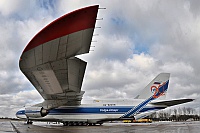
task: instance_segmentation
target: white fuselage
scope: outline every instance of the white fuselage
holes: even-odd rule
[[[63,122],[67,121],[72,122],[72,121],[76,122],[88,122],[95,123],[99,121],[113,120],[116,119],[120,118],[123,114],[127,112],[135,106],[142,102],[145,99],[136,99],[132,100],[93,100],[92,103],[88,104],[82,104],[79,106],[61,106],[61,107],[49,110],[47,115],[43,117],[37,118],[29,118],[30,120],[47,121],[58,121]],[[149,104],[143,108],[140,112],[140,113],[145,112],[155,111],[166,108],[164,107],[166,106],[156,106]],[[24,108],[15,113],[18,118],[27,118]]]

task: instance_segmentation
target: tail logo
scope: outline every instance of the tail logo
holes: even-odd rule
[[[164,95],[165,90],[164,87],[164,85],[167,83],[162,83],[164,84],[161,84],[157,85],[159,84],[151,86],[151,88],[150,89],[153,94],[153,98],[157,98],[163,95]]]

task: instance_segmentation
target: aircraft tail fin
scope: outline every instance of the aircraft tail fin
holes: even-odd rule
[[[152,92],[157,91],[155,90],[159,88],[158,87],[164,83],[164,82],[169,81],[170,73],[161,73],[155,77],[140,93],[141,94],[139,94],[134,98],[137,99],[145,99],[151,96],[152,94]],[[163,93],[161,97],[158,98],[160,99],[165,99],[166,95],[166,90],[165,93]]]
[[[154,100],[162,96],[163,96],[163,94],[167,91],[168,87],[170,74],[168,73],[162,73],[160,74],[155,78],[145,87],[143,92],[144,94],[139,95],[138,98],[143,98],[144,96],[145,100],[141,102],[141,103],[136,106],[135,106],[119,118],[124,118],[133,117],[141,110],[150,102],[153,100]]]

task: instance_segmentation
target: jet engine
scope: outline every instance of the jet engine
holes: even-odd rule
[[[48,114],[48,110],[47,110],[42,107],[27,107],[29,108],[25,108],[25,114],[28,118],[32,117],[30,118],[37,118],[46,116]]]

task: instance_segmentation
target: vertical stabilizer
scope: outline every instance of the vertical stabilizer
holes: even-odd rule
[[[153,95],[151,94],[154,93],[159,87],[161,85],[167,81],[169,81],[170,73],[161,73],[155,77],[140,93],[140,94],[135,97],[135,99],[145,99]],[[165,99],[166,94],[166,90],[165,93],[160,96],[159,99]]]
[[[163,96],[166,92],[168,88],[170,74],[168,73],[161,73],[146,86],[140,95],[137,96],[138,99],[145,99],[145,100],[141,102],[141,103],[136,106],[135,106],[119,118],[123,118],[134,117],[135,119],[135,115],[141,111],[150,101],[151,103],[151,101]]]

